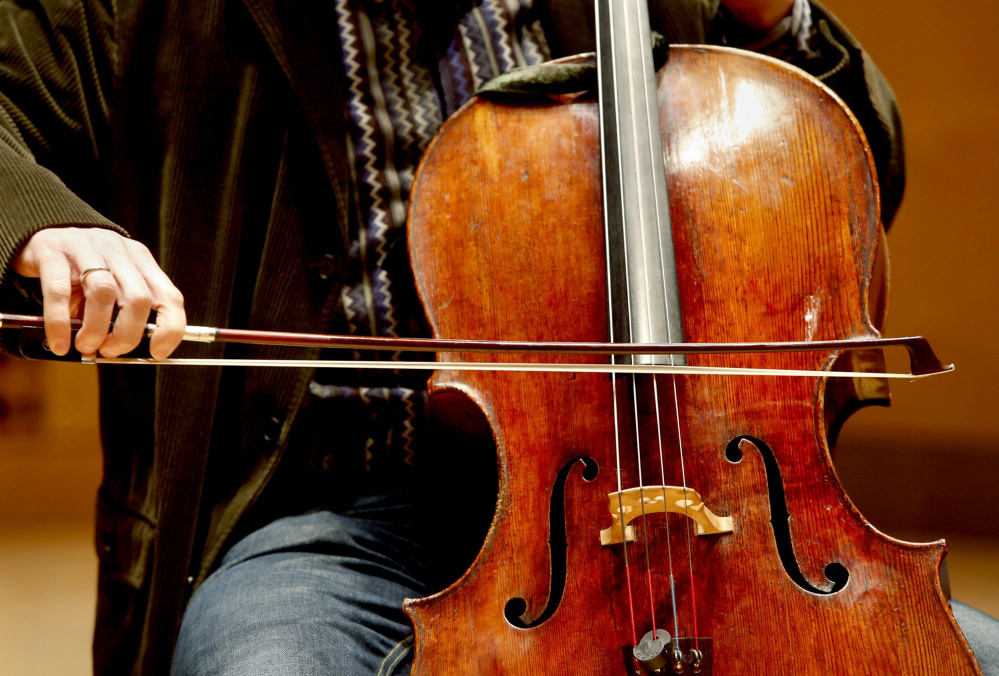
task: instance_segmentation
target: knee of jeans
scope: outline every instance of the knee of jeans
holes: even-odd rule
[[[254,558],[217,570],[194,594],[183,618],[171,672],[175,676],[196,676],[202,674],[291,674],[376,673],[383,658],[412,629],[402,610],[402,598],[412,595],[412,589],[341,567],[338,557],[298,552],[285,552]],[[399,665],[385,674],[408,673],[405,653],[393,657],[389,665]]]
[[[206,582],[194,595],[185,611],[174,652],[171,668],[171,676],[191,676],[210,673],[227,673],[222,671],[230,661],[226,646],[232,645],[231,636],[233,630],[230,621],[238,621],[239,613],[234,613],[225,600],[224,595],[213,593],[212,585]]]
[[[184,614],[172,662],[171,675],[178,676],[257,674],[321,674],[328,665],[314,663],[321,658],[325,640],[309,620],[312,609],[300,599],[279,595],[243,576],[227,576],[223,574],[208,580],[197,590]]]
[[[335,673],[335,654],[328,635],[314,617],[293,617],[286,612],[267,613],[233,600],[221,598],[219,594],[209,593],[193,599],[191,605],[185,613],[171,665],[171,676],[243,676],[250,674],[273,676],[316,676]]]

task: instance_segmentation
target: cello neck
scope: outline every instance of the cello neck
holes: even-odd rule
[[[646,0],[597,0],[596,7],[598,77],[599,85],[607,278],[612,342],[638,342],[671,343],[684,341],[668,203],[666,177],[656,94],[656,77],[652,61],[651,33]]]

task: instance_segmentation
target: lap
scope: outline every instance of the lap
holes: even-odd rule
[[[207,674],[241,675],[246,674],[345,674],[384,675],[408,673],[412,657],[412,626],[402,610],[403,599],[427,594],[424,548],[412,538],[405,516],[409,506],[400,502],[387,504],[372,503],[342,514],[321,511],[279,519],[239,541],[228,551],[219,567],[194,594],[184,616],[171,671],[176,676]]]

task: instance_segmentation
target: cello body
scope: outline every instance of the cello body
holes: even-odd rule
[[[627,674],[639,671],[630,649],[654,625],[678,636],[684,652],[698,644],[705,674],[979,674],[979,669],[948,608],[940,578],[945,544],[908,544],[879,533],[854,507],[836,477],[827,436],[829,379],[704,375],[621,378],[616,389],[607,374],[437,372],[429,385],[435,401],[469,400],[482,411],[495,440],[500,471],[496,513],[480,553],[460,580],[435,596],[406,602],[417,635],[414,674]],[[872,158],[856,121],[836,95],[801,71],[765,57],[718,47],[675,47],[656,79],[684,330],[686,342],[795,341],[876,336],[874,275],[882,231]],[[597,106],[592,96],[563,96],[522,105],[475,99],[448,120],[426,154],[414,187],[409,224],[412,263],[431,325],[438,337],[542,341],[607,341],[609,320]],[[683,514],[654,513],[632,521],[635,542],[602,545],[600,533],[615,523],[608,495],[640,484],[684,485],[697,492],[713,514],[732,519],[732,532],[697,536],[695,523]],[[689,355],[688,364],[821,370],[835,368],[840,353]],[[441,354],[440,360],[502,360],[500,356]]]

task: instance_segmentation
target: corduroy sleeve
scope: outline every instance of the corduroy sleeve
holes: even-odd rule
[[[12,260],[20,248],[36,231],[49,226],[95,226],[120,230],[68,188],[56,174],[85,172],[95,167],[101,137],[106,133],[109,115],[109,97],[115,74],[114,0],[38,0],[31,2],[0,0],[0,302],[12,298]]]

